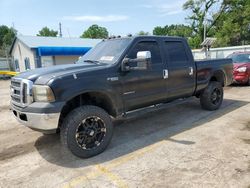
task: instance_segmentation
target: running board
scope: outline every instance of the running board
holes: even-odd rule
[[[132,119],[138,116],[141,116],[151,112],[153,112],[164,109],[180,104],[182,104],[189,101],[193,100],[194,97],[191,97],[187,98],[179,99],[166,103],[162,103],[154,105],[149,106],[144,108],[142,108],[135,110],[124,113],[123,115],[115,119],[118,120],[123,120]]]

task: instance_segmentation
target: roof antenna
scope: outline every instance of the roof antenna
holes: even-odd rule
[[[59,37],[62,37],[62,32],[61,25],[61,21],[59,24]]]

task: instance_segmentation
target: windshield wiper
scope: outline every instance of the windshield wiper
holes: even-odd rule
[[[84,62],[95,63],[95,64],[99,64],[100,62],[96,60],[84,60]]]

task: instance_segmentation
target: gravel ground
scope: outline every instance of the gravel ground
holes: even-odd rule
[[[9,109],[9,81],[0,81],[0,183],[0,187],[102,187],[230,187],[250,187],[250,87],[239,86],[235,87],[229,87],[225,89],[225,99],[221,108],[213,112],[201,110],[198,99],[193,99],[173,107],[148,113],[137,118],[115,126],[114,138],[106,151],[98,156],[88,159],[80,159],[64,151],[61,147],[58,135],[43,135],[19,124],[14,118]]]

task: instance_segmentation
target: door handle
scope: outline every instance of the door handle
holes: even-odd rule
[[[192,76],[194,71],[193,72],[193,67],[189,67],[189,75]]]
[[[169,70],[165,69],[163,71],[163,78],[166,79],[167,79],[169,75],[168,76],[168,71]]]

